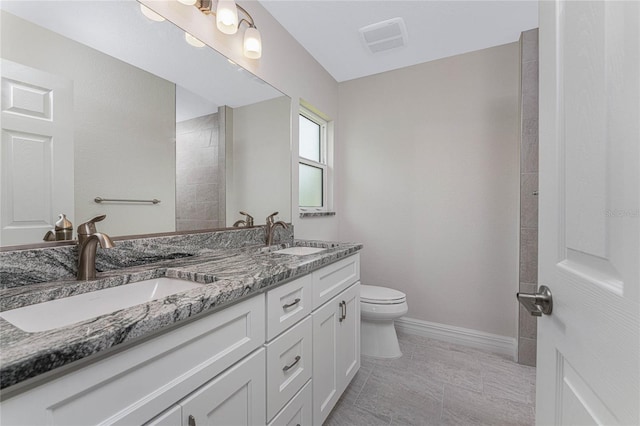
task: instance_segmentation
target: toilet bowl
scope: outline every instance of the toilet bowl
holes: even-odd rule
[[[361,322],[361,354],[381,358],[397,358],[402,356],[399,346],[394,324],[394,320],[408,313],[408,307],[405,294],[399,291],[384,287],[361,285],[360,290]]]

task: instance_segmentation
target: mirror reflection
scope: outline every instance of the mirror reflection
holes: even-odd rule
[[[220,228],[230,226],[240,218],[239,210],[252,214],[260,225],[268,214],[279,210],[278,220],[290,221],[290,98],[207,47],[198,48],[186,43],[184,32],[167,21],[157,23],[144,16],[137,1],[57,1],[1,2],[2,99],[1,206],[0,246],[31,244],[69,235],[55,225],[74,226],[102,214],[108,215],[98,229],[113,236]]]

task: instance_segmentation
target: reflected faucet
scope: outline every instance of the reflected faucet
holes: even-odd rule
[[[115,244],[108,235],[96,231],[95,222],[101,221],[105,219],[107,215],[100,215],[78,226],[77,231],[79,251],[77,280],[92,280],[96,278],[96,269],[95,265],[97,246],[99,243],[102,248],[113,248]]]
[[[246,220],[239,220],[235,222],[234,221],[233,227],[238,227],[242,226],[247,227],[253,227],[254,223],[254,218],[249,214],[245,212],[242,211],[238,212],[242,215],[246,216]]]
[[[287,229],[288,225],[285,222],[281,221],[274,222],[274,217],[279,214],[279,212],[275,212],[267,217],[266,222],[265,229],[266,245],[271,246],[273,242],[273,237],[274,231],[277,226],[281,226],[283,229]]]

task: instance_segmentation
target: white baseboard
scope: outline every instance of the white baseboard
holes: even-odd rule
[[[514,361],[517,360],[517,339],[476,330],[442,324],[403,317],[394,321],[398,331],[452,343],[484,350],[494,353],[511,357]]]

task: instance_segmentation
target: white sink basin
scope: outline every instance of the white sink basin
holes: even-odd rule
[[[181,292],[202,286],[198,283],[170,278],[157,278],[123,285],[50,301],[2,312],[0,316],[17,327],[27,332],[38,332],[50,330],[62,327],[139,304],[166,297]]]
[[[298,247],[292,247],[275,251],[272,253],[280,254],[297,255],[301,256],[302,255],[307,255],[317,253],[326,250],[326,248],[310,247],[301,247],[303,246]]]

